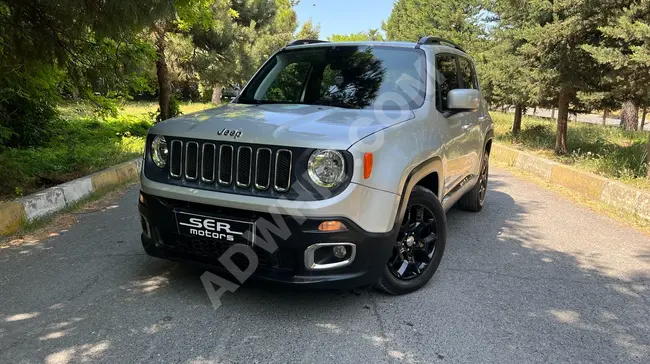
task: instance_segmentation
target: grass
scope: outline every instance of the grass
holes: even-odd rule
[[[650,190],[650,182],[646,177],[646,166],[645,162],[649,133],[640,131],[624,131],[617,127],[570,122],[568,130],[568,154],[564,156],[558,156],[553,153],[555,138],[556,125],[554,120],[537,117],[524,116],[522,122],[522,129],[519,136],[515,138],[511,132],[513,114],[497,112],[490,112],[495,125],[496,141],[543,156],[550,159],[610,178],[616,179],[638,188]]]
[[[46,145],[36,148],[17,149],[9,148],[0,150],[0,164],[5,172],[0,175],[0,202],[24,195],[83,176],[142,155],[147,130],[153,125],[157,104],[138,102],[125,104],[117,117],[99,118],[93,115],[89,107],[80,103],[62,105],[60,109],[63,120],[56,125],[51,139]],[[180,110],[185,114],[213,107],[213,104],[193,103],[183,103]]]

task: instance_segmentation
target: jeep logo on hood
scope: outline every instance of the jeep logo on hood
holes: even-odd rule
[[[229,136],[235,138],[233,139],[237,139],[242,135],[242,131],[240,130],[232,130],[225,128],[222,130],[217,132],[217,135],[222,136]]]

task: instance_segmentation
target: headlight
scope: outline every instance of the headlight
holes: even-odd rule
[[[343,156],[340,152],[332,150],[316,150],[310,157],[308,163],[308,173],[313,182],[321,187],[332,188],[341,184],[345,178],[345,164]]]
[[[164,168],[166,164],[168,156],[168,148],[166,140],[163,136],[156,136],[153,140],[151,146],[151,152],[152,158],[155,164],[160,168]]]

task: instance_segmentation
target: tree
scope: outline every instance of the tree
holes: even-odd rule
[[[136,2],[121,0],[42,0],[38,1],[4,0],[0,2],[0,142],[5,145],[14,146],[36,145],[46,141],[49,135],[49,126],[58,116],[56,105],[63,91],[74,97],[83,96],[89,98],[102,108],[109,105],[105,96],[119,96],[146,83],[139,73],[141,66],[152,57],[151,48],[139,36],[141,31],[162,14],[169,10],[169,2],[165,0],[145,0]],[[100,91],[100,97],[95,96],[95,91]]]
[[[245,42],[251,38],[246,36],[252,30],[257,30],[272,19],[276,11],[275,0],[175,0],[173,12],[155,22],[153,29],[153,36],[157,54],[156,64],[159,93],[160,120],[164,120],[175,115],[177,111],[173,103],[169,69],[166,52],[170,34],[180,34],[189,36],[194,44],[195,58],[190,66],[194,68],[196,72],[203,73],[203,78],[212,84],[213,89],[220,91],[222,83],[239,69],[238,55],[242,53]]]
[[[636,130],[638,126],[639,114],[639,106],[647,101],[650,94],[647,86],[650,82],[650,46],[648,46],[650,31],[650,0],[626,0],[619,3],[608,4],[605,11],[612,16],[598,28],[603,34],[601,42],[597,44],[586,44],[582,47],[591,54],[596,61],[611,68],[611,72],[615,78],[615,96],[622,101],[621,128],[629,130]]]
[[[481,78],[486,99],[491,105],[513,105],[515,109],[512,130],[513,136],[517,137],[521,129],[521,122],[524,109],[530,105],[537,105],[540,91],[535,80],[535,70],[529,67],[519,48],[521,44],[512,37],[510,28],[507,24],[501,23],[498,29],[494,30],[489,46],[476,60],[477,68]]]
[[[295,36],[296,39],[319,39],[320,33],[320,25],[313,25],[311,18],[304,23],[299,31]]]
[[[551,2],[544,0],[506,0],[498,3],[497,14],[500,19],[512,25],[514,38],[521,43],[521,53],[529,66],[536,70],[539,86],[543,93],[556,95],[558,110],[555,150],[556,154],[565,154],[567,150],[567,135],[569,107],[571,103],[577,103],[578,91],[587,92],[597,91],[600,77],[605,70],[580,46],[597,42],[600,35],[598,28],[607,17],[601,10],[602,3],[586,0],[559,1]],[[549,98],[543,94],[541,98]]]
[[[275,52],[290,43],[293,38],[297,28],[297,17],[293,7],[297,4],[288,0],[276,0],[276,6],[277,10],[274,19],[267,26],[262,28],[255,36],[247,52],[250,59],[250,67],[244,72],[244,78],[249,79],[255,70]]]
[[[387,21],[382,24],[388,40],[416,41],[421,37],[429,35],[445,38],[469,49],[477,41],[479,36],[484,35],[484,29],[481,23],[481,13],[483,9],[481,0],[464,0],[454,1],[432,0],[397,0]]]
[[[384,41],[384,37],[380,34],[378,29],[371,29],[365,32],[354,33],[346,35],[340,34],[334,34],[328,37],[328,41],[339,42],[367,41]]]

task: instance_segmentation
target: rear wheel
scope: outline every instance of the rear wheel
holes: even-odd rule
[[[384,269],[381,277],[377,284],[378,288],[390,294],[405,294],[419,289],[429,281],[437,269],[443,256],[446,242],[446,217],[440,202],[435,194],[422,186],[415,186],[409,197],[405,215],[391,256]]]
[[[458,207],[463,210],[477,212],[482,210],[486,197],[488,184],[489,166],[489,155],[486,150],[483,156],[479,177],[475,186],[462,197],[457,203]]]

